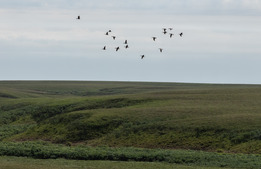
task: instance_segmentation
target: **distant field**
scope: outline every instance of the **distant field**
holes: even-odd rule
[[[58,169],[111,169],[230,169],[228,168],[210,167],[206,167],[188,166],[172,164],[155,162],[147,163],[149,162],[126,162],[104,161],[88,161],[57,159],[52,159],[44,160],[27,158],[17,157],[7,157],[3,156],[5,157],[0,157],[0,168],[3,169]]]
[[[261,154],[261,85],[238,85],[204,84],[162,83],[128,82],[91,82],[51,81],[0,81],[0,141],[5,142],[35,141],[40,140],[72,146],[78,145],[91,146],[130,147],[137,147],[155,149],[180,149],[201,150],[210,152],[229,153]]]

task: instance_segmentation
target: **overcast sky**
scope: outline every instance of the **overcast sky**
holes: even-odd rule
[[[261,21],[261,0],[130,0],[97,0],[93,1],[79,0],[47,0],[43,1],[37,0],[10,0],[6,1],[0,0],[0,80],[88,80],[111,81],[146,81],[169,82],[216,83],[242,83],[261,84]],[[173,39],[161,32],[164,27],[173,27],[172,31],[167,31],[174,33]],[[128,40],[130,49],[124,49],[124,40]],[[112,31],[109,36],[104,35],[110,28]],[[153,35],[157,37],[156,42],[152,40]],[[119,51],[114,51],[117,46],[121,47]],[[82,16],[80,20],[75,19],[78,15]],[[179,37],[179,32],[183,32],[183,37]],[[107,50],[101,50],[106,44]],[[158,48],[164,48],[161,54]],[[111,39],[114,34],[117,40]],[[141,55],[145,55],[145,59],[141,59]]]

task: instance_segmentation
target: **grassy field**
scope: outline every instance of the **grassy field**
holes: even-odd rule
[[[81,145],[88,146],[133,147],[156,149],[180,149],[201,150],[210,152],[229,153],[261,154],[261,85],[237,85],[203,84],[125,82],[86,82],[54,81],[0,81],[0,141],[5,142],[35,141],[42,140],[57,144],[63,144],[69,146]]]
[[[10,157],[2,156],[4,157],[0,157],[0,168],[3,169],[228,169],[230,168],[208,167],[187,166],[181,165],[164,163],[154,162],[129,162],[107,161],[90,161],[76,160],[54,159],[46,159],[44,160],[27,158],[23,157]]]

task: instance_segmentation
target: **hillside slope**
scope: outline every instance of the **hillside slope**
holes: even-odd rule
[[[202,84],[160,83],[116,82],[82,82],[28,81],[1,81],[0,86],[0,141],[10,141],[41,140],[50,141],[54,143],[75,144],[118,146],[129,146],[149,148],[182,149],[188,149],[227,152],[254,153],[261,153],[261,85],[224,85]]]

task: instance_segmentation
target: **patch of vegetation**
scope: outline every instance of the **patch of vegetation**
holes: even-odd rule
[[[86,110],[98,109],[102,109],[121,108],[131,106],[144,103],[150,101],[148,100],[133,100],[126,98],[114,98],[112,99],[101,99],[97,100],[91,99],[93,100],[87,100],[76,103],[59,104],[53,105],[40,105],[31,110],[32,117],[38,122],[42,121],[49,118],[57,115],[75,111]]]
[[[50,144],[43,142],[34,142],[12,143],[6,143],[2,142],[0,145],[0,155],[27,157],[30,157],[44,159],[52,159],[61,158],[79,160],[100,160],[123,161],[131,161],[154,162],[163,162],[195,166],[223,167],[240,168],[261,168],[261,155],[248,155],[222,154],[199,151],[177,150],[168,150],[150,149],[126,148],[93,147],[80,146],[72,147],[67,147],[60,145],[56,145]]]
[[[0,92],[0,97],[5,98],[7,98],[16,99],[17,97],[10,94],[8,94]]]
[[[16,125],[4,125],[0,127],[0,141],[4,140],[4,139],[17,134],[21,133],[25,131],[29,128],[35,125],[29,124],[18,124]]]

